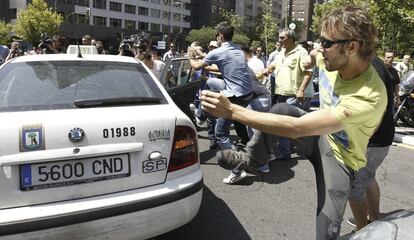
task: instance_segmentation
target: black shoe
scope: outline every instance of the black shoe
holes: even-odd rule
[[[248,154],[244,152],[235,150],[224,150],[216,152],[216,156],[219,165],[220,166],[225,169],[230,170],[236,169],[241,170],[245,170],[251,172],[257,172],[257,167]]]
[[[219,145],[218,144],[216,140],[210,140],[210,142],[209,149],[212,150],[218,148]]]

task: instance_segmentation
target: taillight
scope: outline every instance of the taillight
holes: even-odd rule
[[[168,172],[172,172],[192,165],[198,163],[198,152],[197,147],[196,132],[192,128],[185,126],[176,126],[174,135],[174,139],[172,149],[168,170]]]

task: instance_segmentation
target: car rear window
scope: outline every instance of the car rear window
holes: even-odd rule
[[[11,63],[3,67],[0,72],[0,111],[23,111],[76,108],[74,101],[108,99],[133,98],[159,98],[161,103],[167,102],[160,90],[146,70],[139,63],[106,62],[104,61],[41,61],[37,62]]]

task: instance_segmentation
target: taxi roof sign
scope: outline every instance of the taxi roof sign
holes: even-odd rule
[[[96,47],[91,45],[69,45],[67,49],[67,54],[78,54],[79,52],[79,48],[82,55],[87,54],[98,54],[98,51]]]

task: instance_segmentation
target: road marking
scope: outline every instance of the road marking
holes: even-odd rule
[[[402,147],[407,148],[413,150],[414,150],[414,146],[408,145],[409,144],[399,143],[395,143],[396,145]]]

